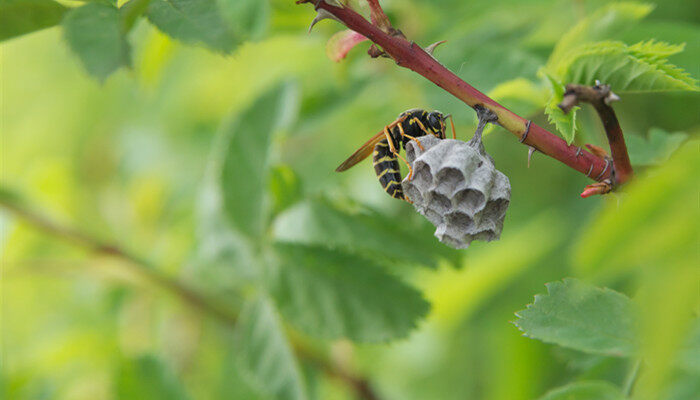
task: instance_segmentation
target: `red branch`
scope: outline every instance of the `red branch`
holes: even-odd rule
[[[498,123],[519,138],[520,142],[541,152],[596,180],[601,181],[609,178],[610,172],[604,160],[578,147],[568,144],[561,138],[508,110],[461,79],[442,65],[422,48],[414,43],[407,40],[401,35],[393,35],[385,32],[348,7],[337,7],[320,0],[315,7],[327,11],[349,28],[367,37],[395,60],[398,65],[412,70],[444,89],[473,108],[479,104],[498,115]],[[370,5],[374,4],[378,5],[377,1],[370,1]],[[308,0],[302,0],[298,2],[308,2]]]

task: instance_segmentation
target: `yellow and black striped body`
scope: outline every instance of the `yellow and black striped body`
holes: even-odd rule
[[[399,152],[403,146],[404,150],[406,145],[411,139],[431,134],[441,139],[445,139],[444,118],[442,114],[431,113],[421,109],[414,109],[402,113],[399,117],[399,122],[390,131],[390,135],[394,148]],[[373,155],[374,168],[382,187],[390,196],[394,198],[407,200],[403,192],[401,184],[402,179],[397,156],[391,153],[388,141],[386,137],[375,145]]]
[[[373,153],[373,162],[375,171],[382,187],[391,197],[399,199],[405,199],[401,184],[402,177],[401,176],[397,157],[391,153],[388,142],[385,138],[375,145]]]
[[[411,201],[404,195],[401,184],[402,178],[400,172],[398,160],[406,162],[409,172],[409,180],[412,175],[412,168],[399,152],[409,141],[414,140],[419,142],[416,138],[431,134],[441,139],[445,139],[445,121],[447,116],[438,111],[429,112],[421,109],[412,109],[400,114],[398,118],[372,137],[336,168],[337,173],[344,171],[355,165],[360,161],[372,154],[375,171],[382,187],[391,197]]]

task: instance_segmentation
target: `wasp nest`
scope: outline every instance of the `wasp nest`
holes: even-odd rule
[[[402,183],[403,190],[418,211],[436,226],[435,236],[442,242],[454,248],[462,249],[468,247],[473,240],[490,241],[499,239],[503,227],[503,223],[510,199],[511,188],[508,178],[494,167],[493,159],[486,153],[481,142],[481,130],[484,124],[480,124],[480,128],[470,142],[448,139],[441,140],[430,135],[419,138],[423,151],[413,140],[407,144],[406,152],[407,158],[414,171],[413,180],[404,179]]]

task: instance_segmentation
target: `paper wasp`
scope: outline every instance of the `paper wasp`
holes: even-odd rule
[[[445,115],[437,111],[430,112],[420,109],[411,109],[400,114],[398,118],[366,142],[336,169],[337,172],[345,171],[372,154],[375,171],[382,187],[391,197],[405,200],[410,202],[403,192],[401,184],[401,176],[397,159],[401,159],[408,167],[409,173],[407,178],[412,179],[413,173],[412,167],[399,153],[401,146],[405,147],[409,140],[415,140],[420,149],[424,149],[416,138],[430,134],[444,140],[446,129],[445,120],[450,117],[452,125],[453,138],[456,138],[453,122],[450,115]]]

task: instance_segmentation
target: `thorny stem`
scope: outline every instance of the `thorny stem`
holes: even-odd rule
[[[594,107],[602,122],[610,147],[613,165],[611,177],[613,186],[622,184],[629,180],[633,174],[633,170],[631,165],[622,131],[615,113],[610,103],[620,99],[610,89],[610,85],[602,85],[598,83],[593,87],[574,84],[567,85],[562,102],[558,105],[566,114],[579,102],[585,102],[589,103]]]
[[[418,45],[409,41],[400,34],[392,34],[399,31],[392,28],[388,32],[371,23],[362,16],[348,7],[340,7],[330,4],[324,0],[313,0],[316,8],[328,12],[350,29],[363,35],[382,48],[387,55],[394,59],[398,65],[412,70],[444,89],[471,107],[482,106],[492,111],[498,118],[498,124],[518,137],[520,142],[541,152],[600,182],[610,177],[610,171],[604,160],[578,147],[567,144],[564,140],[541,127],[515,114],[471,86],[441,64],[431,55]],[[298,0],[297,3],[307,3],[311,0]],[[372,4],[379,7],[378,2],[368,0]]]
[[[16,217],[45,233],[98,254],[124,261],[124,267],[128,267],[131,271],[145,280],[173,295],[187,305],[208,314],[223,323],[233,327],[238,319],[238,313],[220,305],[217,301],[177,280],[158,271],[151,263],[137,255],[113,243],[105,242],[77,229],[63,225],[8,198],[0,197],[0,206]],[[300,340],[290,337],[296,355],[302,360],[319,369],[329,376],[345,383],[360,399],[369,400],[378,400],[367,379],[355,375],[336,365]]]

